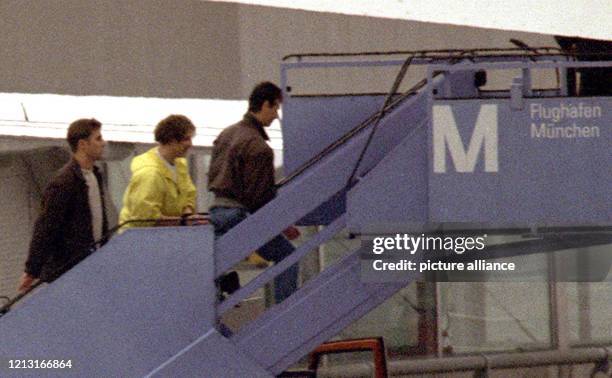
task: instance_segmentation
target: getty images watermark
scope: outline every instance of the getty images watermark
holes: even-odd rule
[[[413,236],[409,234],[397,234],[393,237],[374,237],[372,251],[375,254],[381,254],[386,251],[404,251],[414,255],[419,250],[441,250],[452,251],[458,254],[462,254],[466,251],[477,250],[483,250],[486,246],[486,234],[475,237],[455,237],[427,236],[423,233],[417,236]]]
[[[473,275],[465,281],[475,281],[482,280],[482,273],[499,272],[513,272],[516,268],[516,263],[512,261],[490,261],[480,255],[487,248],[488,234],[469,236],[447,236],[420,234],[397,233],[391,236],[378,236],[363,240],[364,249],[361,255],[361,266],[362,280],[366,282],[378,282],[401,281],[417,275],[421,276],[425,275],[435,280],[447,280],[447,274]]]
[[[441,272],[464,271],[472,272],[479,271],[515,271],[516,265],[512,262],[490,262],[484,259],[474,259],[466,262],[446,261],[437,254],[427,259],[401,258],[408,256],[413,256],[417,254],[434,253],[443,254],[452,253],[460,255],[472,251],[481,251],[485,249],[487,237],[486,233],[480,236],[460,236],[454,237],[428,236],[423,233],[416,236],[408,234],[397,234],[392,237],[375,237],[372,241],[372,253],[379,256],[385,254],[387,258],[376,258],[371,261],[373,271],[416,271],[420,273],[429,272]]]
[[[548,258],[555,249],[541,247],[550,240],[531,236],[531,240],[509,240],[503,236],[490,240],[486,233],[468,236],[464,233],[445,234],[439,233],[429,234],[424,233],[416,234],[405,233],[387,234],[383,236],[372,236],[362,239],[361,260],[361,278],[363,282],[380,282],[409,281],[415,279],[438,281],[474,282],[483,281],[508,281],[523,282],[530,281],[595,282],[608,281],[612,275],[612,251],[609,244],[589,251],[580,250],[568,251],[569,246],[564,244],[556,248],[565,252],[556,256],[556,269],[552,275]]]

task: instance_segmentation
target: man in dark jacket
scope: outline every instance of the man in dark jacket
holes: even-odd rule
[[[24,273],[21,279],[19,289],[22,293],[27,291],[37,279],[47,283],[53,281],[86,257],[95,249],[94,242],[99,241],[104,242],[103,237],[107,232],[108,226],[104,203],[104,195],[101,175],[94,163],[101,158],[106,144],[101,134],[101,123],[94,119],[79,119],[69,126],[67,139],[73,154],[71,159],[50,182],[43,195],[41,212],[36,222]]]
[[[241,221],[273,199],[276,194],[273,163],[274,159],[273,151],[266,142],[270,139],[264,129],[277,118],[282,98],[281,90],[274,83],[262,82],[254,88],[249,98],[249,109],[241,121],[224,129],[214,142],[210,165],[208,189],[215,195],[210,211],[211,222],[215,229],[215,236],[221,236]],[[298,236],[299,232],[291,226],[283,235],[279,235],[258,250],[259,255],[269,261],[278,262],[293,252],[294,248],[285,236],[292,239]],[[274,296],[277,303],[283,300],[296,290],[297,285],[298,267],[294,265],[274,279]]]

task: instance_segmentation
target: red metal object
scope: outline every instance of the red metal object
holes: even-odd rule
[[[376,378],[387,378],[388,376],[386,357],[383,338],[381,336],[376,338],[350,339],[349,340],[335,341],[324,343],[311,352],[309,358],[309,370],[316,372],[317,367],[321,356],[325,354],[330,354],[363,351],[372,351],[374,359],[375,375]]]

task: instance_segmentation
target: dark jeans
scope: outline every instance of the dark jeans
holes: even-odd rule
[[[246,209],[223,207],[215,207],[210,209],[210,219],[215,231],[215,239],[224,234],[247,217],[250,213]],[[282,235],[278,235],[257,250],[258,254],[267,260],[277,263],[292,253],[295,249],[291,243]],[[297,288],[298,268],[298,264],[295,264],[279,275],[274,280],[274,298],[276,303],[279,303],[292,294]]]

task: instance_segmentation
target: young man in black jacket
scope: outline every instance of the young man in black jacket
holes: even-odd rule
[[[102,178],[94,163],[101,158],[106,144],[101,134],[101,123],[94,119],[79,119],[69,126],[67,140],[72,151],[72,158],[58,173],[47,186],[43,195],[41,212],[36,222],[24,273],[20,280],[19,291],[26,292],[35,281],[51,282],[60,276],[86,257],[95,249],[94,243],[101,240],[107,232],[108,228],[105,206]]]
[[[208,189],[214,193],[214,199],[209,211],[216,237],[220,237],[240,222],[272,200],[277,193],[274,178],[274,152],[267,142],[269,138],[265,130],[277,118],[282,99],[282,93],[279,87],[270,82],[262,82],[253,89],[249,98],[249,108],[241,121],[224,129],[214,142],[208,177],[209,177]],[[281,235],[276,236],[257,251],[264,259],[278,263],[294,251],[292,244],[287,239],[297,238],[299,234],[296,228],[290,227]],[[277,304],[297,290],[298,266],[296,263],[274,279],[274,296]],[[228,281],[227,277],[222,277],[222,283]]]

